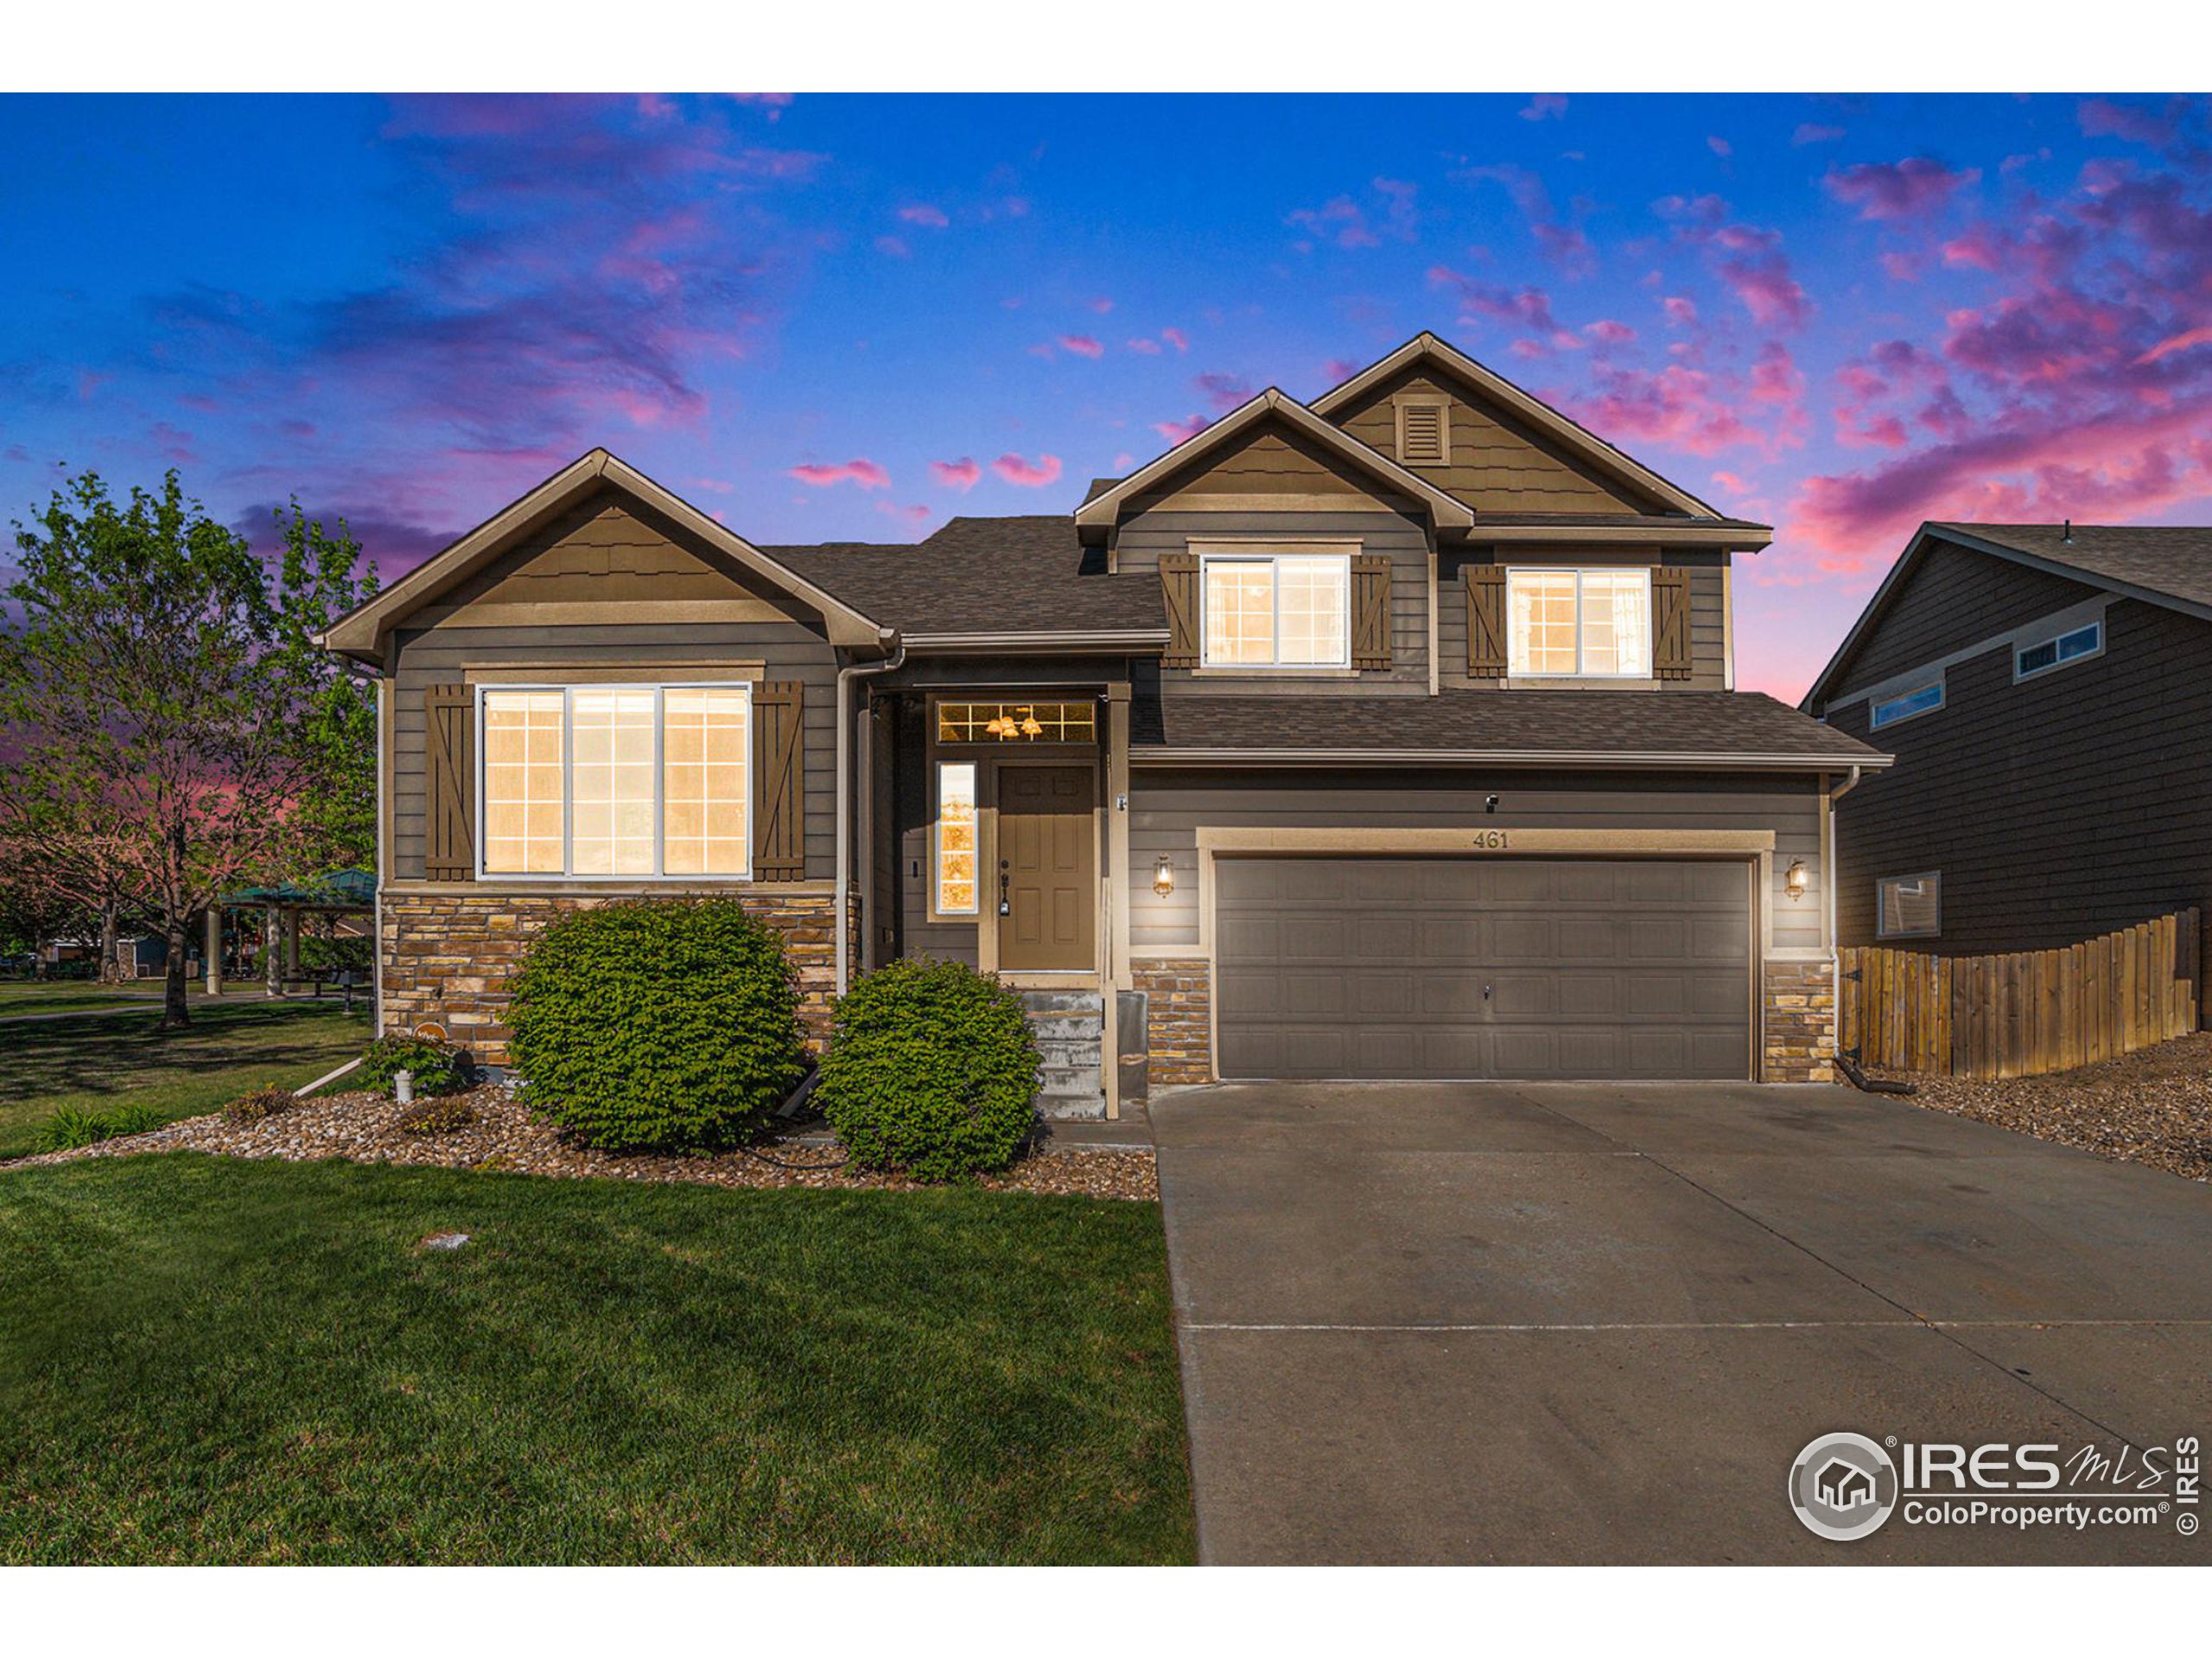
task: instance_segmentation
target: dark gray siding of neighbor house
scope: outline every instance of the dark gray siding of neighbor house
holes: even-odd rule
[[[2097,588],[1939,541],[1930,546],[1919,566],[1891,595],[1885,613],[1847,661],[1840,664],[1831,690],[1838,696],[1878,683],[2020,625],[2095,596]]]
[[[1871,775],[1838,804],[1839,939],[1845,944],[1878,944],[1874,884],[1884,876],[1941,872],[1941,934],[1896,944],[1901,948],[1955,956],[2060,947],[2189,906],[2212,910],[2212,623],[2139,601],[2120,600],[2107,608],[2105,654],[2014,684],[2009,645],[1949,666],[1944,709],[1869,732],[1864,700],[1832,710],[1830,724],[1897,756],[1891,771]],[[1948,632],[1925,626],[1915,631],[1916,649],[1936,656],[2030,617],[2002,601],[1987,607],[1955,601]],[[2073,583],[2046,592],[2044,612],[2082,596]],[[1882,660],[1902,670],[1913,664],[1894,652]],[[2015,567],[1984,561],[2008,577]]]
[[[1818,949],[1822,907],[1819,789],[1815,779],[1732,775],[1375,772],[1202,772],[1154,767],[1132,773],[1130,867],[1144,872],[1166,855],[1176,873],[1174,893],[1164,899],[1140,882],[1130,895],[1132,948],[1139,952],[1195,947],[1198,942],[1198,829],[1200,825],[1367,829],[1444,827],[1638,830],[1775,830],[1774,944],[1777,949]],[[1812,875],[1808,894],[1793,901],[1780,888],[1787,868],[1801,858]],[[1500,796],[1499,813],[1485,813],[1485,798]]]
[[[1166,670],[1163,676],[1176,694],[1220,691],[1250,696],[1256,686],[1294,690],[1300,695],[1426,693],[1428,680],[1427,627],[1429,541],[1426,525],[1416,517],[1379,506],[1324,511],[1186,512],[1162,506],[1141,512],[1125,521],[1116,534],[1116,569],[1124,573],[1156,570],[1161,553],[1180,553],[1213,540],[1277,537],[1293,539],[1338,538],[1359,543],[1362,551],[1389,556],[1391,562],[1392,669],[1335,676],[1236,676],[1218,671]]]
[[[398,880],[421,880],[424,873],[425,759],[424,689],[433,684],[461,683],[468,670],[519,664],[551,664],[545,677],[557,682],[563,668],[640,667],[718,658],[764,663],[766,680],[804,683],[805,842],[809,879],[829,880],[834,859],[835,652],[819,634],[790,622],[668,623],[516,627],[468,627],[466,610],[429,628],[400,632],[395,684],[391,786],[392,874]]]

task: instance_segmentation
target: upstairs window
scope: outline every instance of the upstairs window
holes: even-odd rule
[[[1209,667],[1348,667],[1351,559],[1348,554],[1205,555],[1202,560],[1205,664]]]
[[[1930,937],[1940,933],[1941,873],[1923,873],[1913,875],[1883,878],[1878,881],[1878,936],[1884,938]]]
[[[734,685],[485,689],[480,696],[482,835],[480,869],[487,877],[522,874],[645,880],[702,876],[742,877],[749,874],[750,687]]]
[[[1649,678],[1651,672],[1651,580],[1649,569],[1571,570],[1515,569],[1508,570],[1509,674],[1515,677]]]
[[[1944,708],[1946,695],[1944,682],[1940,678],[1922,685],[1870,700],[1869,729],[1877,730],[1916,715]]]
[[[2101,618],[2050,638],[2015,647],[2015,681],[2022,680],[2068,664],[2101,654],[2103,646]]]

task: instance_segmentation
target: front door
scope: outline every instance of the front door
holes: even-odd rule
[[[997,772],[999,876],[999,968],[1010,971],[1088,970],[1095,965],[1096,893],[1093,772],[1089,766],[1001,766]]]

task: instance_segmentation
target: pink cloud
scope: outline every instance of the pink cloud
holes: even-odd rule
[[[1778,340],[1770,340],[1761,347],[1749,378],[1748,386],[1751,396],[1760,402],[1792,406],[1801,400],[1804,388],[1804,378],[1786,346]]]
[[[1243,377],[1220,372],[1211,372],[1195,376],[1193,383],[1217,410],[1224,412],[1238,407],[1252,396],[1249,382]]]
[[[1727,139],[1718,136],[1709,136],[1706,141],[1708,148],[1714,155],[1725,159],[1732,156],[1732,146]]]
[[[1100,359],[1104,353],[1104,345],[1095,338],[1085,335],[1064,334],[1058,337],[1058,342],[1062,348],[1072,353],[1093,359]]]
[[[1129,339],[1126,343],[1128,349],[1146,355],[1159,355],[1161,350],[1160,343],[1146,336]]]
[[[1160,337],[1179,353],[1187,353],[1189,344],[1187,337],[1182,330],[1175,327],[1166,327],[1160,331]]]
[[[1585,326],[1583,333],[1592,340],[1602,345],[1618,345],[1633,341],[1637,337],[1636,329],[1624,322],[1611,319],[1601,319]]]
[[[1573,275],[1584,275],[1595,267],[1595,248],[1580,226],[1560,216],[1541,177],[1527,169],[1506,162],[1461,168],[1451,175],[1454,181],[1470,184],[1494,183],[1503,188],[1524,218],[1539,248],[1549,258]],[[1578,216],[1588,205],[1579,200],[1574,205]]]
[[[1341,384],[1360,372],[1366,365],[1360,360],[1343,358],[1335,358],[1328,360],[1324,365],[1324,373],[1332,386]]]
[[[1981,176],[1979,169],[1953,170],[1928,157],[1911,157],[1895,163],[1863,163],[1829,173],[1823,182],[1836,199],[1859,208],[1861,219],[1898,220],[1940,212],[1958,191],[1976,182]]]
[[[1193,414],[1180,421],[1167,421],[1154,423],[1154,429],[1172,447],[1182,444],[1205,429],[1211,423],[1211,417],[1202,414]]]
[[[897,217],[907,224],[933,229],[942,229],[950,226],[949,217],[939,208],[929,203],[916,203],[899,207]]]
[[[2177,352],[2190,350],[2196,346],[2212,343],[2212,325],[2190,329],[2161,340],[2133,360],[2139,365],[2150,364]]]
[[[1416,238],[1418,223],[1417,186],[1412,182],[1378,176],[1370,181],[1374,197],[1370,205],[1363,205],[1347,194],[1336,196],[1318,208],[1300,208],[1287,215],[1285,222],[1305,232],[1305,238],[1297,245],[1305,251],[1319,243],[1329,243],[1344,249],[1379,247],[1384,236],[1409,243]],[[1370,218],[1370,207],[1380,210],[1380,224]]]
[[[1658,443],[1700,455],[1758,442],[1760,434],[1740,417],[1738,404],[1705,372],[1672,364],[1656,373],[1629,369],[1602,370],[1595,376],[1596,395],[1573,402],[1573,414],[1584,425],[1612,439]]]
[[[934,510],[925,504],[897,505],[885,500],[875,504],[875,512],[911,524],[918,524],[926,521],[933,516]]]
[[[2178,98],[2171,100],[2158,112],[2137,105],[2124,105],[2105,98],[2091,98],[2080,105],[2076,115],[2082,132],[2088,137],[2115,137],[2132,143],[2163,150],[2176,142],[2182,119],[2187,112],[2188,100]]]
[[[1694,326],[1699,320],[1698,309],[1694,301],[1685,296],[1672,296],[1662,298],[1662,304],[1666,318],[1670,326],[1681,327]]]
[[[1886,275],[1893,281],[1905,283],[1916,281],[1921,274],[1918,258],[1911,254],[1893,251],[1884,252],[1880,257],[1880,263]]]
[[[719,478],[701,476],[690,478],[687,481],[690,486],[718,493],[731,493],[735,486],[732,481]]]
[[[1533,122],[1562,118],[1568,105],[1568,99],[1566,95],[1550,94],[1537,94],[1519,112],[1522,119]]]
[[[789,468],[789,475],[812,487],[829,487],[849,481],[863,490],[887,487],[892,480],[887,470],[876,462],[861,457],[840,464],[808,463]]]
[[[1814,308],[1782,250],[1782,235],[1773,229],[1729,219],[1729,204],[1709,193],[1694,198],[1671,196],[1653,204],[1658,215],[1673,222],[1676,240],[1707,249],[1715,276],[1762,327],[1801,327],[1809,320]]]
[[[956,461],[933,461],[929,463],[929,470],[937,482],[942,486],[965,493],[977,482],[981,474],[981,467],[972,458],[963,456]]]
[[[1755,493],[1757,486],[1738,474],[1730,471],[1719,470],[1711,474],[1711,480],[1727,494],[1741,498]]]
[[[1802,147],[1806,145],[1838,141],[1846,136],[1844,129],[1839,126],[1811,123],[1802,123],[1794,130],[1791,140],[1793,146]]]
[[[1442,264],[1430,267],[1426,276],[1432,286],[1449,289],[1457,296],[1461,320],[1471,326],[1484,319],[1526,325],[1547,339],[1560,332],[1551,310],[1548,296],[1541,290],[1528,285],[1517,289],[1482,283]]]
[[[2004,238],[1987,224],[1977,223],[1941,245],[1940,254],[1946,266],[1969,267],[1993,272],[2001,268],[2006,251]]]
[[[1033,465],[1018,454],[1009,453],[1002,455],[991,463],[991,470],[1007,482],[1024,487],[1042,487],[1057,480],[1061,476],[1062,462],[1058,457],[1042,453]]]

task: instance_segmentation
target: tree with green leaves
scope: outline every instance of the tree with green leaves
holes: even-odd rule
[[[211,518],[169,471],[158,494],[137,488],[119,502],[96,473],[73,478],[29,526],[17,525],[18,577],[6,590],[12,613],[0,640],[0,745],[11,757],[9,789],[0,799],[0,836],[52,886],[77,888],[117,880],[168,944],[163,1025],[188,1024],[184,963],[194,919],[238,886],[303,879],[339,864],[365,862],[373,844],[373,690],[315,639],[330,623],[373,594],[377,582],[341,523],[334,535],[293,505],[277,516],[282,552],[265,563],[242,537]]]

